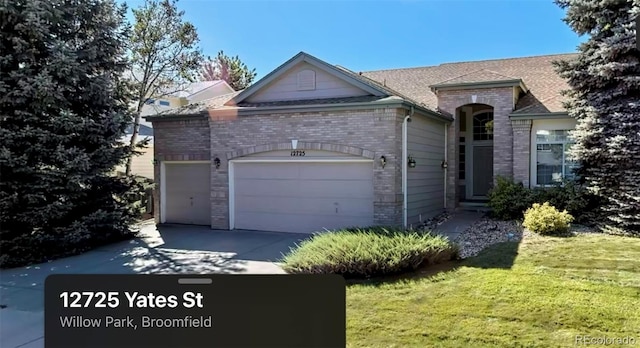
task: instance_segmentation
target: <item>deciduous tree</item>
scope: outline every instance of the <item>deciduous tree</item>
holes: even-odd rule
[[[187,84],[196,80],[198,71],[201,66],[203,57],[198,46],[199,38],[196,29],[193,24],[184,20],[184,11],[180,11],[177,6],[177,0],[146,0],[141,7],[133,10],[134,19],[133,30],[130,42],[130,52],[132,64],[131,76],[135,87],[135,114],[133,120],[133,131],[130,142],[131,149],[135,148],[138,143],[137,139],[142,109],[147,101],[151,98],[159,98],[170,95],[185,89]],[[131,158],[127,161],[126,174],[130,174],[131,168]]]

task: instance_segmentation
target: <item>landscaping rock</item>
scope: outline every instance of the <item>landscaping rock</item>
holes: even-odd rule
[[[433,231],[439,226],[451,218],[450,214],[446,212],[443,212],[429,219],[424,221],[420,227],[417,229],[427,231]]]
[[[489,218],[483,218],[464,231],[454,240],[460,247],[460,257],[464,259],[470,257],[475,256],[489,246],[498,243],[510,241],[518,241],[522,239],[524,230],[519,222],[515,221],[508,221],[496,220]]]

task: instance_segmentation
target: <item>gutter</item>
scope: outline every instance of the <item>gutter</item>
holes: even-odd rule
[[[547,119],[554,119],[573,118],[565,111],[561,112],[557,112],[539,113],[534,113],[510,114],[509,117],[510,119],[515,120],[519,119],[524,120]]]
[[[229,108],[223,109],[201,110],[190,114],[186,113],[182,114],[173,114],[152,115],[144,117],[145,120],[154,122],[163,121],[183,120],[211,116],[240,116],[247,115],[268,114],[280,112],[310,112],[331,110],[332,111],[376,108],[383,106],[394,108],[405,108],[411,111],[413,115],[414,109],[421,112],[426,116],[433,119],[445,122],[452,122],[453,118],[438,113],[423,107],[414,105],[413,103],[401,99],[394,98],[384,100],[338,104],[324,104],[294,105],[263,107]]]
[[[402,126],[402,181],[403,203],[403,228],[407,229],[408,221],[408,189],[407,191],[408,181],[407,177],[408,175],[408,124],[411,120],[411,117],[414,113],[414,109],[415,108],[411,107],[409,114],[404,118]]]

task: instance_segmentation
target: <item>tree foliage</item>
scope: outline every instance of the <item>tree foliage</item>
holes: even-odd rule
[[[578,174],[583,182],[587,184],[592,191],[606,200],[604,209],[612,226],[628,232],[640,233],[640,72],[639,53],[637,49],[635,19],[640,13],[640,2],[636,0],[556,0],[557,4],[567,11],[565,21],[578,35],[589,35],[588,41],[580,45],[578,59],[556,63],[559,73],[566,78],[572,90],[566,92],[569,100],[565,105],[570,115],[577,119],[578,125],[573,135],[577,142],[570,154],[582,164]]]
[[[203,65],[201,75],[203,81],[225,80],[235,91],[243,90],[252,84],[257,74],[254,69],[250,69],[247,65],[240,60],[239,56],[231,57],[225,55],[223,51],[220,51],[214,59],[208,59]]]
[[[126,9],[110,0],[15,0],[0,2],[0,250],[0,267],[14,266],[78,252],[111,241],[132,236],[130,225],[139,214],[130,203],[133,197],[137,197],[139,186],[130,179],[112,176],[115,166],[124,162],[131,152],[129,146],[120,141],[130,120],[129,103],[131,96],[122,75],[127,67],[126,44],[128,29],[124,23]]]
[[[137,138],[142,108],[150,97],[159,98],[184,90],[187,84],[196,80],[198,71],[202,63],[203,57],[198,46],[199,38],[196,29],[193,24],[184,20],[184,11],[179,11],[177,7],[177,0],[146,0],[141,7],[133,10],[134,22],[130,45],[130,53],[132,65],[131,75],[135,89],[135,114],[133,120],[133,134],[131,138],[131,147],[134,148],[138,142]],[[126,169],[126,174],[130,173],[132,159],[128,159]]]

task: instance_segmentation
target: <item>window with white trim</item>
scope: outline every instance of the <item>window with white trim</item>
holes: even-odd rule
[[[577,163],[569,159],[568,152],[574,143],[573,139],[569,136],[569,130],[538,130],[536,133],[536,185],[552,185],[560,182],[563,180],[569,180],[575,177],[574,171],[577,167]]]

